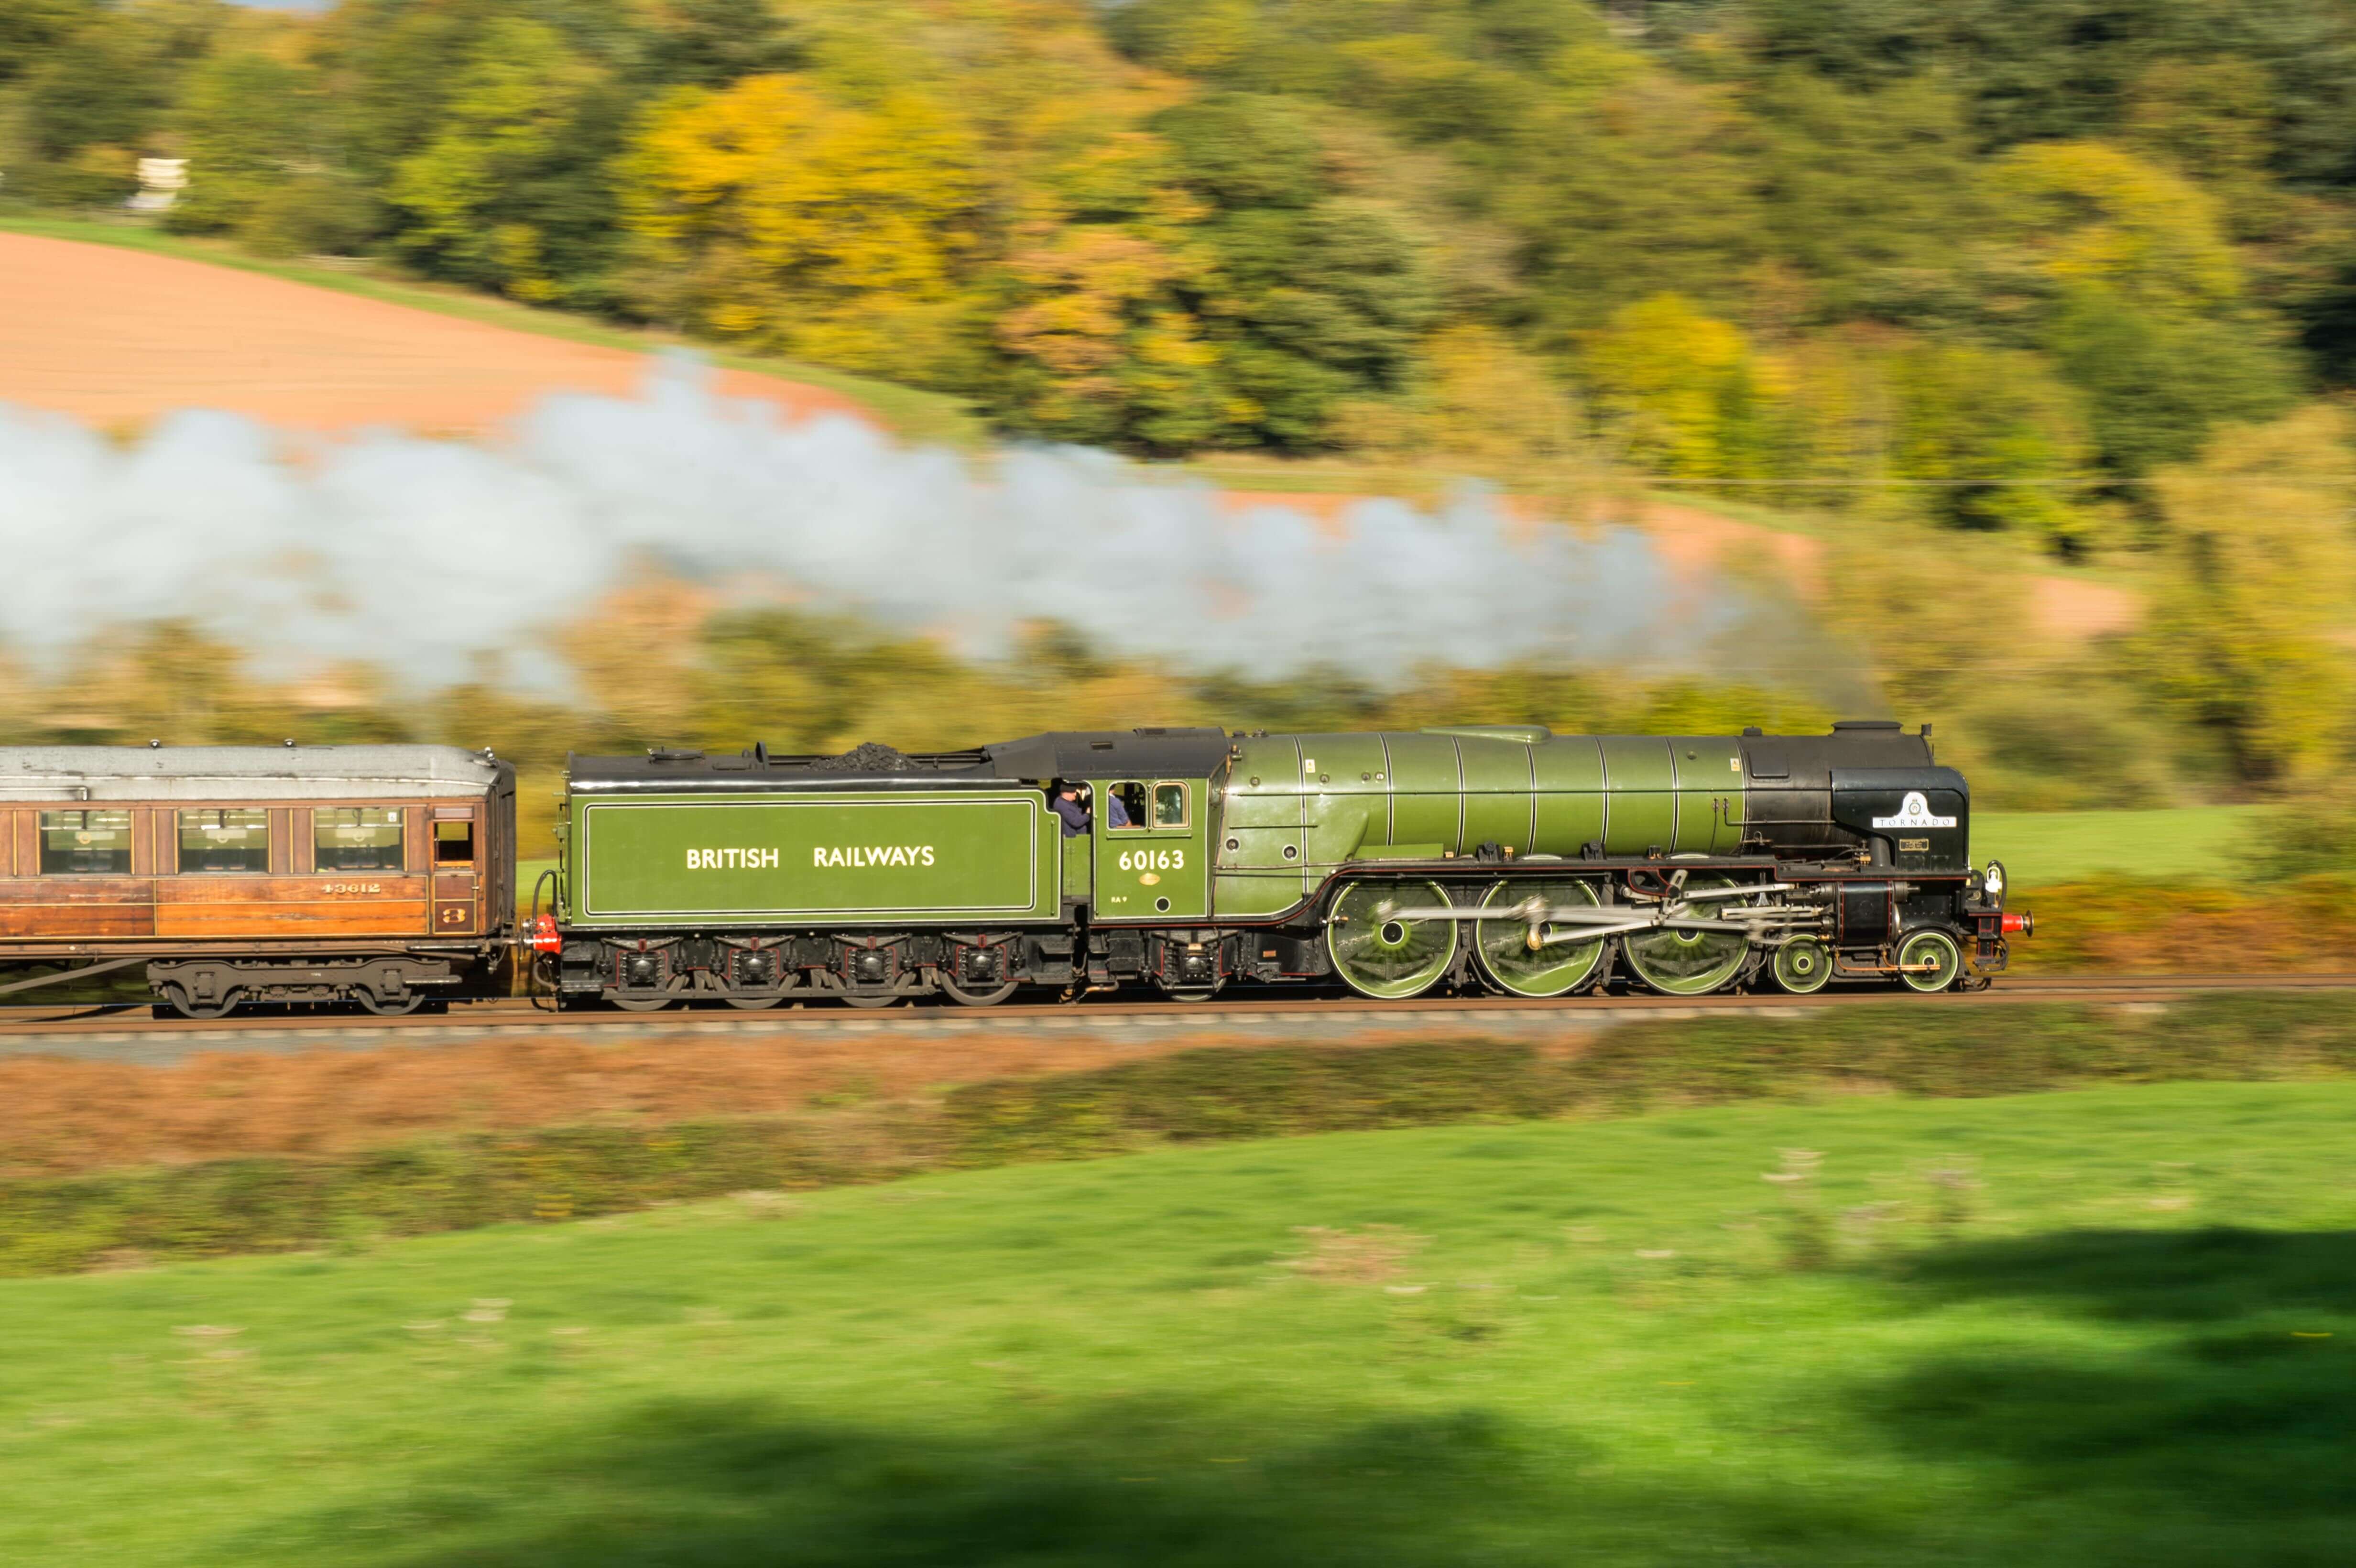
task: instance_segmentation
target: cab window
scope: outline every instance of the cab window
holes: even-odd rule
[[[400,807],[319,807],[314,811],[315,869],[321,872],[401,870],[404,864],[404,814]]]
[[[1108,785],[1105,793],[1107,805],[1102,825],[1114,830],[1144,828],[1148,824],[1148,791],[1141,782],[1119,782]]]
[[[126,874],[131,870],[132,814],[128,809],[48,811],[39,813],[40,868],[41,874]]]
[[[1183,828],[1188,826],[1188,793],[1184,784],[1165,782],[1155,784],[1152,795],[1152,826],[1157,828]]]
[[[269,814],[266,808],[209,808],[178,811],[178,868],[181,872],[267,872],[269,869],[270,834]]]

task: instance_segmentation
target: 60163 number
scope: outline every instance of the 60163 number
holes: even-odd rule
[[[1185,865],[1183,848],[1150,849],[1140,848],[1130,851],[1122,851],[1118,859],[1119,868],[1124,871],[1139,871],[1162,869],[1183,869]]]

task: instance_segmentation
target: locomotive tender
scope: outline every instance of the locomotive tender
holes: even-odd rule
[[[1237,982],[1341,982],[1366,997],[1401,999],[1448,984],[1544,998],[1618,982],[1673,996],[1698,996],[1762,978],[1804,994],[1838,979],[1895,981],[1928,993],[1997,973],[2029,917],[2005,913],[2002,868],[1970,865],[1968,784],[1894,721],[1843,722],[1829,736],[1569,737],[1537,726],[1474,725],[1381,734],[1232,735],[1215,728],[1055,733],[961,752],[911,756],[870,744],[841,758],[656,750],[642,757],[571,759],[553,911],[530,931],[537,978],[559,997],[650,1009],[702,998],[750,1008],[824,997],[871,1008],[934,993],[983,1006],[1034,985],[1073,993],[1143,984],[1194,1000]],[[1088,830],[1069,837],[1048,802],[1066,784],[1094,805]]]

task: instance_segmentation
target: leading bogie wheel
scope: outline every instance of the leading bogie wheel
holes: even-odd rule
[[[1900,943],[1897,956],[1901,980],[1909,987],[1922,993],[1936,993],[1951,987],[1961,975],[1965,965],[1959,944],[1950,933],[1937,929],[1922,929],[1910,933]]]
[[[1664,928],[1630,934],[1622,943],[1628,965],[1640,980],[1655,991],[1673,996],[1700,996],[1722,989],[1740,973],[1750,952],[1749,937],[1742,933],[1681,930]],[[1668,900],[1668,913],[1674,918],[1715,919],[1736,899]],[[1713,873],[1687,873],[1679,889],[1683,894],[1721,891],[1744,885],[1734,877]]]
[[[1513,912],[1474,923],[1474,952],[1483,972],[1499,989],[1515,996],[1538,998],[1562,996],[1590,981],[1603,965],[1607,939],[1600,937],[1585,942],[1564,940],[1578,935],[1577,923],[1530,920],[1526,913]],[[1594,889],[1585,881],[1567,879],[1538,881],[1500,881],[1489,889],[1482,902],[1484,908],[1518,912],[1534,902],[1551,908],[1592,909],[1601,905]]]
[[[1355,992],[1377,999],[1404,999],[1423,993],[1450,971],[1457,955],[1457,928],[1454,920],[1416,918],[1408,912],[1450,906],[1447,891],[1436,882],[1355,880],[1342,886],[1330,907],[1325,943],[1337,975]]]
[[[1832,952],[1818,938],[1800,936],[1774,951],[1771,967],[1773,977],[1782,990],[1797,995],[1810,995],[1823,989],[1833,976]]]

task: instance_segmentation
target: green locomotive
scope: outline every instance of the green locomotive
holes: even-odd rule
[[[819,997],[873,1007],[934,993],[983,1006],[1034,985],[1066,994],[1138,985],[1191,1000],[1237,983],[1341,983],[1367,997],[1403,999],[1447,985],[1544,998],[1617,984],[1692,997],[1767,979],[1792,992],[1863,979],[1936,991],[1997,973],[2029,917],[2005,912],[2002,868],[1971,866],[1967,782],[1934,762],[1928,734],[1873,720],[1838,724],[1828,736],[1569,737],[1536,726],[1462,725],[1405,733],[1272,735],[1194,728],[1055,733],[963,752],[912,755],[869,744],[841,758],[656,750],[642,757],[571,759],[554,911],[533,933],[540,977],[559,996],[649,1009],[702,998],[754,1008]],[[1065,822],[1053,805],[1066,787],[1087,804],[1086,824]]]

